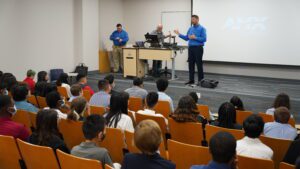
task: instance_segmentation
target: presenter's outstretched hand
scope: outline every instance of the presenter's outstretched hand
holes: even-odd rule
[[[122,41],[122,39],[119,39],[120,44]]]
[[[180,34],[178,29],[174,30],[174,33],[178,35]]]
[[[189,35],[189,39],[196,39],[196,37],[193,33],[193,35]]]

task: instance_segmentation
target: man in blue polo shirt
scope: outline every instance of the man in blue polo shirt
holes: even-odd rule
[[[128,41],[129,40],[127,32],[124,30],[123,29],[121,24],[117,24],[117,30],[116,30],[111,34],[110,39],[111,40],[113,41],[113,54],[114,68],[114,72],[122,72],[123,66],[122,49],[122,47],[124,47]]]
[[[202,56],[203,58],[203,47],[207,39],[206,33],[206,29],[202,26],[199,23],[199,17],[196,15],[192,15],[191,21],[192,25],[189,29],[186,35],[181,34],[178,30],[173,31],[177,34],[178,36],[184,40],[188,41],[188,47],[189,45],[188,53],[189,73],[189,81],[184,84],[189,85],[196,83],[195,82],[194,78],[195,70],[195,64],[197,65],[198,73],[198,85],[200,85],[200,81],[204,78],[203,69]]]

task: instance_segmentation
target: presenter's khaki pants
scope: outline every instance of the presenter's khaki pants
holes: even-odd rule
[[[113,45],[113,61],[114,69],[113,67],[114,72],[118,72],[120,67],[122,70],[123,68],[123,63],[122,48],[124,46],[117,46]]]

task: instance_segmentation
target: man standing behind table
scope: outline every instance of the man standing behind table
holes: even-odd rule
[[[201,80],[204,78],[203,69],[203,64],[202,60],[203,54],[203,47],[207,39],[206,33],[206,29],[202,26],[199,23],[199,17],[196,15],[192,15],[191,21],[192,25],[189,29],[186,35],[181,34],[178,30],[174,30],[174,31],[178,36],[184,40],[189,41],[188,44],[189,48],[188,49],[188,53],[189,73],[189,81],[184,84],[189,85],[196,83],[195,82],[194,78],[195,70],[195,64],[197,65],[198,73],[198,84],[196,85],[200,85]]]
[[[124,47],[128,41],[129,40],[127,32],[124,30],[123,29],[121,24],[118,24],[116,25],[117,29],[111,34],[110,39],[111,40],[113,41],[113,52],[114,70],[112,70],[116,73],[117,72],[122,72],[123,66],[122,49],[122,47]]]
[[[163,43],[165,38],[171,37],[171,34],[170,34],[166,36],[163,33],[163,25],[161,24],[159,24],[156,29],[157,30],[152,31],[151,34],[152,35],[157,35],[158,37],[159,43],[161,44]],[[153,64],[152,68],[153,76],[159,76],[159,70],[160,70],[162,65],[162,61],[157,60],[153,60]]]

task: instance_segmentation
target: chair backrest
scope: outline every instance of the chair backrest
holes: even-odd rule
[[[83,122],[79,121],[75,121],[69,120],[61,119],[58,125],[59,126],[59,130],[63,136],[65,142],[68,148],[71,149],[75,146],[78,145],[85,140],[82,129]]]
[[[69,98],[67,91],[67,89],[66,88],[61,86],[57,86],[57,90],[60,95],[67,99],[68,98]]]
[[[209,106],[207,105],[203,105],[197,104],[197,108],[199,112],[199,114],[203,116],[208,120],[210,120]]]
[[[206,139],[209,141],[212,136],[217,133],[221,131],[229,132],[230,133],[234,136],[236,140],[239,140],[243,138],[244,136],[244,131],[242,130],[229,129],[215,126],[211,125],[206,125]]]
[[[167,101],[159,100],[154,108],[155,112],[161,114],[166,118],[170,117],[169,116],[172,112],[171,113],[170,103]]]
[[[271,160],[267,160],[263,159],[253,158],[242,156],[238,156],[238,165],[239,169],[255,169],[253,168],[258,169],[274,169],[274,162]]]
[[[59,165],[54,152],[52,148],[41,146],[33,145],[20,140],[21,139],[17,139],[17,142],[21,153],[26,165],[28,169],[60,169]],[[45,160],[40,160],[42,159],[47,159]]]
[[[59,150],[56,150],[57,155],[61,168],[62,169],[84,169],[101,169],[103,168],[101,164],[102,163],[97,160],[93,160],[89,159],[81,158],[68,154],[65,153]]]
[[[27,97],[27,101],[37,107],[38,107],[38,104],[37,99],[35,95],[31,95]]]
[[[137,113],[135,113],[136,121],[136,122],[138,125],[141,121],[149,119],[155,121],[160,127],[163,134],[166,134],[167,132],[167,125],[164,117],[154,116],[148,115]]]
[[[0,135],[0,168],[3,169],[21,169],[19,162],[22,158],[21,158],[15,139],[11,136],[4,136]]]
[[[137,112],[138,110],[142,110],[143,108],[143,102],[142,98],[135,97],[131,97],[130,96],[129,101],[128,109],[132,111]]]
[[[134,112],[130,110],[128,110],[128,115],[131,119],[133,123],[134,128],[135,127],[137,123],[136,124],[135,112]]]
[[[106,110],[106,109],[107,108],[98,106],[90,105],[90,114],[96,114],[101,115],[101,116],[105,114]]]
[[[279,164],[283,159],[289,147],[292,142],[291,140],[287,140],[272,138],[264,136],[260,136],[260,139],[261,141],[272,149],[274,154],[273,155],[273,160],[276,168],[280,167],[279,166]]]
[[[203,165],[208,164],[211,159],[211,155],[210,155],[208,147],[206,147],[191,145],[182,143],[169,139],[168,142],[168,146],[169,160],[170,160],[176,164],[176,168],[184,169],[188,169],[193,165]]]
[[[17,112],[13,117],[12,115],[12,120],[19,123],[24,124],[26,128],[27,128],[29,132],[31,132],[31,128],[32,126],[30,118],[27,111],[21,110],[17,110]]]
[[[106,164],[105,167],[105,169],[115,169],[110,166]]]
[[[123,150],[125,146],[125,139],[123,131],[119,129],[113,128],[106,128],[106,136],[104,140],[100,143],[101,147],[105,147],[108,150],[113,161],[114,162],[122,163],[123,159]]]
[[[250,111],[241,111],[237,110],[236,113],[236,121],[237,123],[242,125],[245,119],[254,113]]]
[[[294,169],[297,168],[293,165],[287,163],[281,162],[279,166],[279,169]]]
[[[274,120],[274,116],[272,115],[261,112],[257,114],[261,117],[262,117],[265,123],[269,122],[273,122]],[[294,118],[290,118],[288,122],[291,126],[295,127],[296,123]]]
[[[201,145],[203,138],[202,124],[200,123],[187,122],[183,123],[177,122],[171,118],[169,118],[169,131],[171,135],[171,139],[181,142],[194,145]]]
[[[91,95],[90,91],[88,90],[83,90],[83,97],[88,101],[90,101]]]
[[[43,108],[48,107],[46,100],[46,98],[45,97],[37,96],[36,96],[39,107],[39,108]]]
[[[37,114],[32,112],[28,112],[28,115],[31,123],[31,127],[36,128],[36,122]]]

